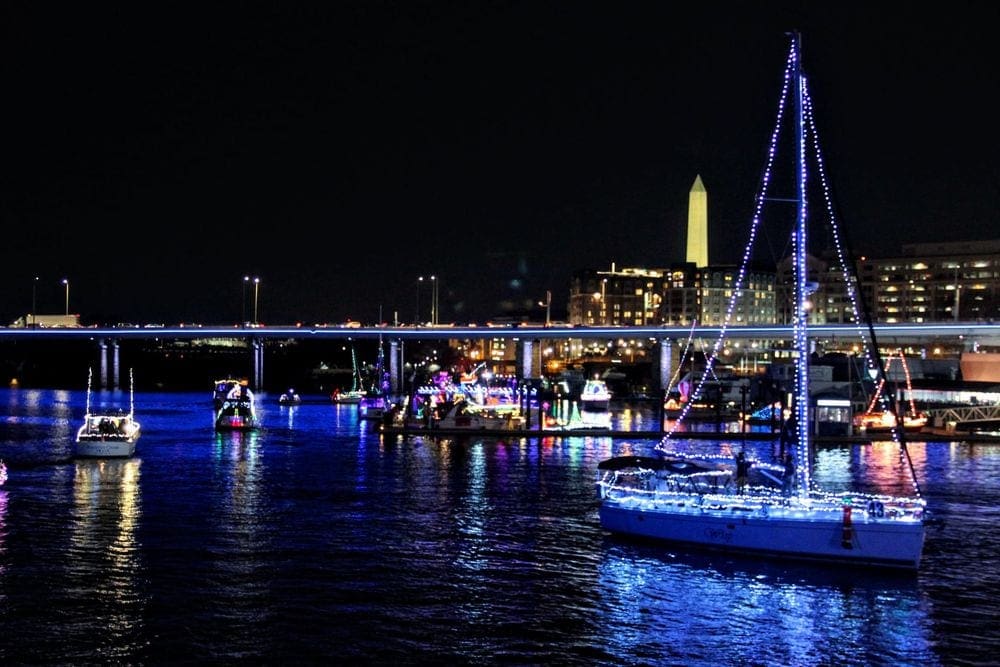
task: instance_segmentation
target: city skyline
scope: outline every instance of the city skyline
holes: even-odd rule
[[[711,263],[735,261],[743,245],[778,94],[786,30],[801,29],[821,133],[842,219],[860,253],[913,242],[994,239],[998,190],[990,36],[999,23],[995,8],[960,2],[946,16],[898,4],[720,3],[680,9],[661,3],[510,3],[501,5],[440,2],[307,4],[276,10],[256,5],[175,8],[170,15],[139,7],[69,8],[56,15],[28,6],[7,9],[7,167],[0,202],[6,237],[0,309],[7,323],[36,307],[39,313],[73,312],[98,321],[235,323],[246,311],[244,276],[259,278],[259,320],[269,323],[401,320],[430,319],[431,291],[418,277],[436,276],[440,321],[470,322],[532,307],[552,292],[552,317],[562,317],[573,271],[611,266],[662,266],[684,259],[688,191],[699,174],[707,189]]]

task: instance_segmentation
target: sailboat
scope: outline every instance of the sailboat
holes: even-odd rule
[[[362,388],[362,381],[355,350],[352,344],[351,352],[352,360],[352,382],[350,390],[341,391],[337,388],[332,392],[331,397],[332,402],[336,404],[359,404],[364,397],[366,392]]]
[[[897,416],[894,411],[879,409],[880,402],[885,386],[885,378],[882,378],[877,385],[864,413],[854,416],[854,426],[861,431],[874,432],[883,432],[890,431],[897,426]],[[913,396],[912,381],[908,366],[903,352],[899,349],[898,356],[902,365],[906,383],[909,409],[903,415],[903,428],[908,432],[916,432],[921,430],[928,424],[928,416],[917,408]],[[887,373],[896,355],[886,360],[885,369]]]
[[[120,409],[104,410],[93,410],[91,402],[92,376],[92,369],[88,369],[86,405],[83,423],[78,429],[76,436],[76,455],[82,457],[130,457],[134,454],[137,440],[141,433],[141,425],[134,417],[134,377],[130,368],[130,397],[128,414]]]
[[[815,289],[807,274],[808,207],[806,158],[808,146],[819,151],[812,102],[802,66],[799,34],[793,32],[784,77],[784,87],[765,172],[757,198],[750,244],[756,236],[773,171],[779,132],[786,108],[794,109],[796,211],[792,242],[795,283],[794,345],[796,373],[793,412],[784,429],[788,451],[785,462],[755,461],[740,450],[734,463],[732,451],[716,455],[690,453],[678,442],[677,423],[656,447],[655,456],[620,456],[600,462],[598,469],[599,518],[602,528],[614,534],[759,556],[837,562],[911,570],[919,568],[925,537],[926,501],[921,497],[902,429],[892,429],[913,488],[898,496],[851,490],[824,491],[812,480],[810,410],[808,320],[811,294]],[[855,310],[855,322],[868,322],[867,330],[858,324],[870,375],[886,377],[867,311],[863,315]],[[835,234],[846,285],[854,303],[859,303],[856,277],[850,269]],[[830,193],[820,155],[814,155],[824,193]],[[749,256],[747,252],[733,295],[741,289]],[[721,337],[707,363],[711,369],[723,344]],[[833,208],[828,197],[825,210],[832,217]],[[722,329],[723,337],[729,324],[728,316]]]
[[[392,404],[388,389],[387,376],[385,366],[385,358],[383,341],[380,334],[377,356],[371,385],[364,393],[359,405],[359,414],[362,419],[373,421],[383,421]]]

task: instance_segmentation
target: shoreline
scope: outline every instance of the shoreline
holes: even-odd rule
[[[385,435],[420,436],[458,436],[465,435],[526,438],[597,437],[651,440],[662,440],[668,431],[633,431],[591,428],[585,429],[516,429],[414,428],[381,425],[376,429]],[[970,442],[1000,444],[1000,435],[969,432],[949,431],[942,429],[925,429],[919,432],[907,432],[905,438],[906,442]],[[766,432],[695,431],[675,433],[675,439],[716,440],[779,441],[781,434]],[[841,436],[813,436],[813,442],[817,445],[865,444],[877,442],[892,442],[892,435],[888,431]]]

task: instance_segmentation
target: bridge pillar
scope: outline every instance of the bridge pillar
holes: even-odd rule
[[[264,381],[264,347],[263,340],[255,337],[250,340],[251,356],[251,371],[250,375],[251,389],[256,392],[260,391]]]
[[[533,362],[533,340],[522,340],[517,348],[516,355],[516,361],[519,375],[518,380],[535,377],[532,372]]]
[[[661,391],[668,389],[671,376],[671,369],[673,364],[672,353],[672,339],[668,338],[659,340],[657,372],[653,374],[653,378],[654,382],[658,383],[655,389]]]
[[[99,384],[101,389],[107,389],[108,387],[107,349],[107,344],[105,339],[101,338],[97,340],[99,352]]]
[[[401,341],[397,340],[390,340],[389,347],[389,363],[390,385],[390,392],[392,396],[400,396],[402,392],[401,380],[403,345]]]
[[[120,351],[118,339],[111,339],[110,348],[109,353],[111,357],[111,376],[110,380],[112,389],[118,389],[120,385],[120,358],[119,353]]]

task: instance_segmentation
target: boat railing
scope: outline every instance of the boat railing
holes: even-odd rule
[[[662,476],[653,471],[611,471],[598,479],[598,494],[601,499],[615,500],[638,505],[647,505],[652,509],[664,506],[684,506],[712,510],[739,509],[767,514],[780,509],[784,513],[806,518],[835,513],[843,517],[848,509],[854,516],[868,520],[903,521],[921,521],[924,515],[926,503],[921,499],[857,493],[840,494],[818,491],[789,495],[783,494],[781,489],[768,486],[747,487],[742,494],[736,488],[728,471],[708,471],[685,475],[674,474]]]

